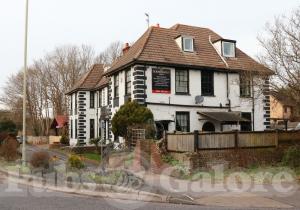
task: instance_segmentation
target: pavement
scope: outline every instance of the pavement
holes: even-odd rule
[[[184,205],[161,203],[137,201],[132,201],[97,197],[77,195],[73,194],[40,189],[33,188],[29,186],[20,185],[16,186],[20,189],[16,192],[9,190],[9,184],[3,177],[0,181],[0,210],[41,210],[39,209],[47,210],[93,210],[97,209],[106,210],[151,210],[183,210],[181,209],[190,210],[209,210],[213,209],[220,210],[231,210],[242,209],[251,210],[258,209],[265,210],[274,208],[257,208],[237,207],[238,208],[230,207],[209,206],[193,205]],[[280,210],[285,208],[275,208]],[[291,209],[298,209],[296,208],[288,208]]]
[[[299,188],[291,193],[278,193],[274,188],[274,186],[268,185],[263,186],[265,190],[264,192],[251,192],[251,190],[243,192],[236,192],[231,186],[231,191],[214,190],[210,191],[196,191],[192,189],[197,188],[196,184],[190,181],[176,179],[172,177],[164,175],[158,175],[150,173],[138,173],[134,172],[136,176],[141,177],[150,188],[151,192],[167,195],[180,198],[178,204],[183,196],[184,197],[199,205],[197,209],[265,209],[300,209],[300,193]],[[47,150],[47,148],[32,146],[28,146],[28,158],[35,151],[45,150],[49,151],[51,155],[55,155],[60,158],[61,162],[65,162],[67,158],[65,154]],[[143,207],[148,206],[148,207],[142,209],[170,209],[171,204],[166,204],[144,203],[140,201]],[[103,203],[103,209],[114,209],[115,206],[111,206],[111,204],[118,204],[118,202],[112,201],[107,205]],[[90,164],[89,168],[95,171],[96,165]],[[196,209],[192,206],[184,206],[184,209]],[[217,189],[222,189],[216,184]],[[176,199],[172,201],[176,204]],[[172,208],[177,209],[175,205]],[[1,205],[0,201],[0,209],[2,210]],[[121,209],[125,206],[121,205]],[[116,209],[120,209],[118,205]],[[92,202],[91,200],[91,206],[93,206]],[[132,209],[129,206],[128,209]],[[88,207],[83,209],[89,209]],[[138,207],[133,209],[139,209]],[[105,199],[106,201],[110,199]]]

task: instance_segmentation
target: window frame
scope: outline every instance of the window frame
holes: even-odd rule
[[[77,101],[77,91],[75,94],[75,102],[74,115],[77,115],[78,102]]]
[[[73,119],[71,119],[70,127],[71,127],[70,132],[71,136],[70,134],[71,139],[73,139]]]
[[[231,41],[222,41],[221,45],[222,47],[222,55],[225,57],[232,58],[236,57],[236,43]],[[233,49],[232,54],[225,54],[225,45],[227,44],[231,44],[233,47]]]
[[[194,38],[192,37],[187,36],[183,36],[182,39],[182,48],[184,52],[194,52]],[[185,44],[185,40],[191,40],[191,49],[187,49]]]
[[[178,115],[186,115],[187,117],[187,126],[186,131],[182,131],[182,126],[178,125],[179,126],[181,127],[181,132],[190,132],[190,112],[184,111],[177,111],[175,117],[176,121],[175,119],[175,127],[176,131],[178,131],[177,129],[177,125],[178,119],[177,120]]]
[[[125,71],[125,96],[131,95],[131,87],[132,89],[131,80],[131,69],[129,69]],[[128,81],[128,77],[129,75],[129,79]],[[127,74],[129,73],[130,75]]]
[[[90,119],[89,129],[90,133],[89,132],[90,136],[89,135],[90,139],[96,138],[95,137],[95,119]],[[93,128],[92,126],[93,124]]]
[[[239,76],[240,84],[239,82],[240,93],[240,97],[243,98],[248,98],[252,97],[251,83],[251,79],[248,79],[244,76],[240,74]],[[249,93],[247,94],[246,95],[246,91],[248,88]],[[245,83],[247,82],[248,84]]]
[[[98,93],[98,108],[102,107],[102,90],[99,90]]]
[[[90,109],[94,109],[95,107],[95,91],[90,91]]]
[[[119,83],[120,77],[119,79],[119,74],[115,74],[117,75],[114,75],[114,98],[119,98],[119,93],[120,95],[119,90]],[[117,91],[118,94],[116,94]]]
[[[250,112],[241,112],[241,117],[249,120],[249,122],[241,122],[240,125],[240,130],[243,131],[253,131],[252,123],[253,117],[252,115],[254,114]]]
[[[189,95],[190,93],[190,85],[189,70],[185,69],[175,69],[175,94],[180,95]],[[178,82],[186,82],[187,84],[187,91],[185,92],[181,92],[176,89],[179,87],[177,84],[177,78],[180,78],[180,75],[176,75],[180,72],[186,72],[186,77],[187,81],[181,81],[179,80]]]
[[[78,129],[77,128],[78,124],[78,120],[76,118],[75,121],[75,139],[79,138],[78,137]]]
[[[71,115],[75,114],[73,112],[73,94],[71,94],[70,107],[70,115]]]
[[[214,71],[201,71],[201,95],[204,96],[215,96],[214,93]],[[211,91],[209,92],[205,92],[204,89],[205,89],[203,85],[207,83],[208,85],[209,86],[205,88],[211,89]],[[204,79],[203,75],[205,74],[209,75],[209,80],[208,82],[205,81],[204,83]]]

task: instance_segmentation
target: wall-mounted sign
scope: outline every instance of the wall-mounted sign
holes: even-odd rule
[[[152,69],[152,92],[155,93],[159,93],[170,94],[171,92],[171,76],[170,69]]]

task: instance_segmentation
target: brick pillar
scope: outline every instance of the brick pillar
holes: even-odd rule
[[[151,142],[148,140],[137,140],[134,152],[133,170],[137,171],[144,170],[148,170],[150,166],[150,147]]]
[[[161,173],[161,172],[163,169],[163,162],[162,160],[160,151],[158,147],[155,143],[151,143],[151,159],[150,168],[151,172],[156,173]]]
[[[135,171],[139,171],[142,170],[141,149],[141,145],[140,141],[137,141],[136,144],[134,151],[134,157],[132,169]]]

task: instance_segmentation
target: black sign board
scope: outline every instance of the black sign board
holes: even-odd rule
[[[155,93],[159,93],[170,94],[171,92],[171,76],[170,69],[152,69],[152,92]]]

